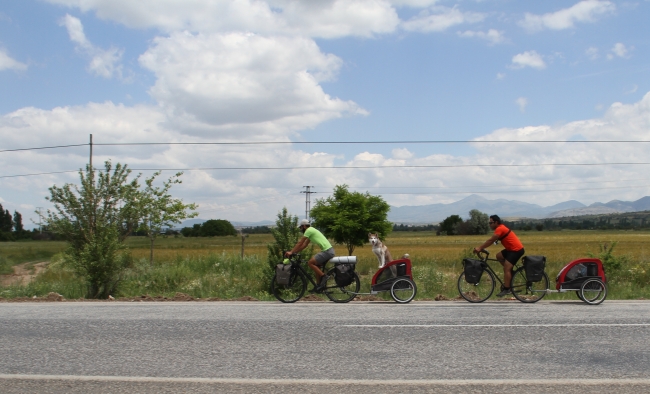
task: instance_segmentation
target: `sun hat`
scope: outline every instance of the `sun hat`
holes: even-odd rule
[[[303,219],[300,223],[300,225],[298,226],[309,225],[310,227],[310,221],[307,219]]]

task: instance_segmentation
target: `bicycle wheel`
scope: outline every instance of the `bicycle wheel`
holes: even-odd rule
[[[398,278],[392,285],[390,291],[391,296],[393,300],[399,303],[407,303],[411,301],[415,296],[417,292],[417,288],[414,282],[409,279],[405,278]]]
[[[488,299],[493,293],[495,286],[495,281],[492,273],[486,270],[483,273],[480,280],[477,284],[471,284],[466,281],[464,272],[459,276],[457,286],[460,296],[466,300],[473,303],[479,303]]]
[[[307,280],[303,273],[298,270],[294,270],[291,275],[289,284],[285,285],[279,284],[276,281],[276,276],[274,275],[271,285],[271,291],[278,300],[284,303],[293,303],[300,299],[305,293],[307,285]]]
[[[542,280],[535,282],[529,282],[526,277],[525,270],[522,266],[514,272],[511,283],[512,292],[515,298],[520,301],[526,303],[533,303],[539,301],[546,295],[546,291],[548,288],[548,282],[549,282],[547,274],[544,272]]]
[[[352,282],[346,286],[338,286],[335,281],[336,272],[336,268],[332,268],[326,274],[330,276],[326,284],[326,286],[323,292],[331,301],[338,303],[346,303],[352,300],[358,294],[360,287],[360,280],[356,272],[354,273]]]
[[[583,283],[579,292],[582,300],[587,303],[593,305],[597,305],[603,302],[607,295],[607,290],[606,285],[599,279],[593,278],[587,280]]]

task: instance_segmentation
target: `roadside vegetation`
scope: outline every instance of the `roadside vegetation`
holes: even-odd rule
[[[243,259],[241,255],[242,238],[230,236],[201,238],[169,237],[162,236],[156,242],[156,259],[150,264],[150,240],[146,237],[129,237],[126,241],[126,268],[121,277],[117,293],[111,294],[114,298],[149,296],[173,297],[178,292],[197,298],[239,299],[246,296],[261,300],[274,300],[273,296],[268,293],[269,247],[274,241],[272,234],[251,234],[245,239]],[[555,277],[561,268],[572,260],[592,256],[599,257],[606,263],[609,289],[608,299],[627,299],[650,298],[650,231],[592,231],[588,230],[530,231],[518,230],[517,234],[525,245],[527,254],[541,254],[547,256],[547,269],[552,289],[555,284]],[[386,243],[395,257],[408,253],[413,263],[414,276],[418,287],[417,299],[433,299],[440,294],[449,299],[457,298],[456,281],[462,269],[461,260],[470,254],[470,249],[485,240],[486,235],[450,236],[437,236],[434,231],[394,232],[386,237]],[[51,261],[46,270],[25,286],[7,286],[0,288],[0,298],[45,296],[50,292],[56,292],[68,299],[84,298],[87,292],[83,279],[65,260],[65,243],[53,241],[0,242],[0,260],[4,267],[26,262]],[[355,248],[359,261],[357,269],[362,279],[362,291],[369,291],[370,281],[377,268],[377,261],[369,245]],[[574,291],[563,295],[549,294],[544,300],[577,299]],[[344,245],[335,245],[338,255],[348,254]],[[493,256],[501,247],[497,245],[490,248]]]

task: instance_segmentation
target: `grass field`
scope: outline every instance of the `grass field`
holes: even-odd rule
[[[251,235],[245,240],[244,259],[241,258],[241,237],[191,238],[159,238],[156,243],[154,265],[149,264],[148,239],[141,237],[131,237],[127,243],[132,263],[121,284],[119,296],[130,297],[147,294],[151,296],[172,296],[178,292],[201,298],[233,299],[248,296],[264,300],[274,299],[267,291],[270,272],[267,261],[267,244],[273,241],[271,235]],[[650,231],[608,231],[566,230],[562,231],[519,231],[518,235],[524,244],[528,255],[546,255],[550,287],[554,288],[554,277],[564,265],[577,258],[600,255],[602,246],[617,243],[612,253],[622,265],[620,269],[608,271],[609,299],[650,298]],[[471,248],[482,243],[488,236],[438,236],[430,232],[395,232],[385,241],[395,259],[407,252],[413,263],[413,270],[418,289],[417,299],[432,299],[439,294],[452,298],[457,296],[456,281],[462,269],[461,258],[469,256]],[[81,298],[84,294],[84,285],[64,263],[60,253],[66,247],[62,242],[36,242],[0,243],[0,262],[5,270],[15,264],[53,259],[48,269],[27,286],[11,286],[1,289],[0,297],[40,296],[54,290],[68,298]],[[377,269],[377,261],[368,245],[354,251],[359,259],[357,270],[362,278],[362,291],[368,292],[370,279]],[[548,299],[576,299],[573,293],[547,295]],[[345,248],[334,245],[339,255],[345,254]],[[493,256],[501,247],[497,245],[490,248]]]

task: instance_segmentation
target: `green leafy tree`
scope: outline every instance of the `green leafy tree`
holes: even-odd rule
[[[451,235],[456,235],[457,225],[463,222],[462,218],[458,215],[452,215],[443,220],[443,221],[440,225],[440,234]]]
[[[14,211],[13,221],[14,231],[18,234],[22,234],[24,231],[24,229],[22,221],[22,216],[18,211]]]
[[[128,182],[131,170],[118,163],[113,167],[110,161],[105,161],[105,171],[97,172],[87,165],[85,171],[79,170],[80,185],[66,184],[62,187],[53,186],[49,188],[50,196],[46,197],[53,205],[53,209],[46,212],[45,224],[49,230],[59,235],[70,244],[66,254],[72,266],[78,274],[87,281],[87,298],[106,298],[116,291],[128,261],[123,253],[125,239],[136,227],[141,217],[138,207],[137,199],[139,191],[138,177]]]
[[[229,221],[221,219],[211,219],[201,224],[199,232],[199,236],[205,237],[220,236],[236,236],[237,232],[234,227]]]
[[[487,214],[475,209],[469,211],[470,217],[468,220],[470,229],[471,229],[471,234],[476,235],[480,235],[487,234],[489,230],[489,217]]]
[[[373,196],[367,193],[349,192],[347,185],[337,185],[334,189],[333,195],[325,199],[318,199],[309,213],[313,220],[313,225],[321,230],[325,236],[346,247],[349,255],[352,255],[355,248],[368,242],[368,232],[377,233],[382,239],[392,231],[392,224],[386,219],[391,206],[378,196]]]
[[[269,270],[268,273],[269,279],[275,274],[275,265],[282,261],[283,257],[282,252],[285,251],[291,250],[298,241],[302,235],[302,234],[298,227],[298,217],[290,214],[285,206],[277,215],[275,227],[271,229],[271,233],[275,241],[267,246]]]
[[[13,227],[12,215],[11,214],[8,210],[4,210],[4,209],[0,203],[0,232],[11,232]]]
[[[154,182],[161,172],[159,171],[154,173],[151,177],[145,180],[145,188],[138,195],[139,210],[143,218],[140,226],[138,230],[145,232],[150,241],[150,263],[153,263],[154,253],[154,244],[157,237],[161,232],[164,227],[169,227],[176,223],[180,223],[186,219],[196,217],[198,213],[193,211],[197,209],[197,204],[184,204],[182,200],[173,198],[169,193],[169,191],[173,185],[183,183],[180,179],[182,172],[176,174],[163,183],[162,187],[154,186]]]

